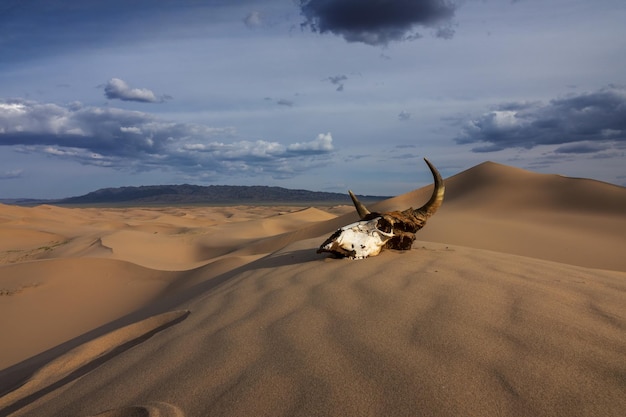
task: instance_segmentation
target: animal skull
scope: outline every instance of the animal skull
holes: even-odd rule
[[[379,254],[383,248],[402,250],[410,250],[415,238],[415,233],[424,226],[428,218],[432,216],[442,204],[445,191],[445,187],[441,176],[437,170],[426,158],[425,160],[434,177],[434,188],[430,199],[425,205],[418,209],[410,208],[401,212],[372,213],[361,203],[350,190],[349,193],[361,220],[343,227],[339,229],[328,238],[320,247],[317,253],[328,252],[337,257],[347,257],[353,259],[361,259]]]
[[[348,257],[352,259],[362,259],[368,256],[373,256],[379,254],[384,244],[395,235],[392,233],[385,232],[378,227],[378,221],[383,219],[378,217],[368,221],[360,221],[350,224],[339,229],[321,246],[318,252],[330,252],[341,257]]]

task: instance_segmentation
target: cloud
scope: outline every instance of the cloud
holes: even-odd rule
[[[196,143],[183,144],[182,149],[186,151],[199,152],[212,155],[210,156],[215,159],[233,161],[240,161],[253,159],[260,160],[266,159],[268,160],[285,155],[285,147],[277,142],[272,142],[261,140],[255,141],[239,141],[228,143],[220,142]]]
[[[15,169],[17,170],[12,170],[8,171],[0,172],[0,180],[5,180],[21,178],[23,174],[23,170],[19,169]]]
[[[455,31],[452,27],[451,25],[447,26],[438,27],[435,33],[435,36],[442,39],[451,39],[454,37]]]
[[[324,154],[330,153],[334,150],[331,133],[319,134],[317,138],[311,141],[307,142],[296,143],[286,146],[279,143],[261,140],[253,141],[237,141],[229,143],[219,142],[191,143],[185,144],[181,147],[185,151],[205,153],[216,159],[234,161],[254,160],[258,161],[307,155]]]
[[[169,96],[164,96],[158,97],[151,90],[142,88],[132,88],[124,81],[118,78],[113,78],[104,85],[105,96],[109,99],[117,99],[125,101],[132,101],[150,103],[162,102],[172,97]]]
[[[253,28],[262,26],[263,22],[263,20],[259,11],[251,11],[244,19],[244,24],[249,28]]]
[[[348,80],[347,76],[343,74],[340,75],[332,76],[331,76],[325,79],[324,81],[328,81],[332,84],[336,86],[336,91],[340,92],[343,91],[344,87],[344,82]]]
[[[264,100],[268,102],[273,102],[279,106],[292,107],[295,105],[295,102],[292,100],[282,98],[280,99],[276,99],[269,97],[265,97]]]
[[[359,42],[371,45],[386,45],[390,42],[416,39],[422,36],[414,31],[416,26],[428,27],[437,29],[435,36],[449,38],[455,33],[450,29],[457,5],[448,0],[300,0],[301,13],[305,20],[302,26],[309,27],[312,31],[322,33],[330,32],[342,36],[349,42]]]
[[[583,142],[575,142],[577,143],[566,144],[555,149],[554,152],[560,154],[576,154],[595,153],[603,151],[607,148],[605,145],[597,143]]]
[[[296,154],[300,153],[307,154],[323,154],[328,153],[334,150],[331,133],[327,133],[325,134],[319,134],[316,139],[308,142],[298,143],[293,144],[288,146],[287,149],[290,153],[294,153]]]
[[[406,121],[410,119],[411,119],[412,116],[411,113],[403,110],[398,115],[398,119],[401,121]]]
[[[541,145],[564,145],[557,149],[561,153],[584,153],[597,152],[615,147],[619,143],[626,143],[626,86],[611,85],[598,91],[567,96],[563,98],[555,99],[546,104],[538,102],[530,103],[506,103],[498,106],[493,110],[465,124],[460,136],[455,139],[458,144],[478,143],[482,145],[472,149],[476,152],[489,152],[512,148],[531,148]]]
[[[14,146],[17,151],[42,153],[53,157],[67,159],[90,165],[102,166],[133,171],[143,171],[157,169],[170,169],[185,173],[194,173],[205,171],[231,175],[265,174],[278,178],[292,176],[323,163],[334,150],[330,133],[320,135],[312,141],[294,143],[285,145],[275,141],[258,140],[254,141],[232,140],[235,134],[234,128],[216,128],[197,124],[169,122],[155,117],[147,113],[106,107],[86,107],[76,103],[68,106],[17,99],[0,100],[0,146]]]

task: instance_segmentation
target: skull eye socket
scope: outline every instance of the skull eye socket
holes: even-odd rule
[[[392,226],[390,222],[383,218],[381,218],[377,223],[377,229],[378,229],[385,233],[391,233],[392,231]]]

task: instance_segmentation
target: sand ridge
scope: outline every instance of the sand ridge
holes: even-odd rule
[[[249,262],[267,254],[277,246],[262,242],[253,244],[264,237],[280,235],[289,230],[334,217],[318,209],[271,207],[259,209],[240,207],[183,210],[179,208],[153,209],[69,209],[44,206],[29,208],[7,206],[2,231],[12,237],[4,243],[10,247],[12,241],[20,242],[18,246],[0,253],[0,294],[5,295],[0,304],[0,332],[13,335],[12,343],[5,343],[0,360],[0,368],[8,366],[89,330],[133,311],[157,297],[168,288],[180,288],[193,282],[199,273],[185,274],[176,272],[197,269],[210,264],[202,275],[204,279],[230,268]]]
[[[0,205],[0,236],[15,236],[14,245],[4,240],[0,250],[0,328],[3,335],[0,377],[0,415],[31,416],[237,416],[241,415],[458,416],[622,416],[626,406],[626,338],[626,265],[622,255],[626,244],[626,189],[593,181],[538,174],[487,162],[448,179],[445,204],[420,233],[411,252],[384,251],[380,256],[360,261],[330,259],[314,251],[333,230],[358,219],[352,208],[238,207],[180,207],[105,209],[71,209],[48,206],[29,208]],[[429,198],[430,186],[371,206],[370,210],[417,208]]]
[[[88,372],[109,357],[120,353],[156,333],[183,320],[189,315],[189,311],[182,310],[164,313],[134,323],[83,344],[45,365],[34,374],[24,383],[17,388],[0,398],[0,406],[5,412],[21,408],[21,404],[30,402],[49,391],[56,389]]]

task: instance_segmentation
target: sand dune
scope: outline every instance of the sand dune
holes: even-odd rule
[[[623,256],[626,244],[626,188],[591,180],[567,178],[555,175],[538,174],[489,162],[480,165],[446,180],[446,196],[444,204],[438,213],[419,234],[420,239],[437,242],[468,246],[562,262],[581,266],[626,271],[626,257]],[[430,188],[418,190],[383,202],[373,208],[381,210],[403,209],[410,206],[418,207],[427,200]]]
[[[34,355],[123,315],[149,302],[178,276],[163,271],[151,270],[124,261],[94,258],[66,258],[7,265],[0,267],[3,291],[7,292],[0,302],[0,326],[3,335],[12,335],[3,340],[2,365],[11,364]]]
[[[181,288],[196,282],[195,278],[170,272],[188,270],[208,266],[189,275],[197,276],[202,273],[204,279],[254,260],[276,249],[276,245],[258,241],[290,230],[334,217],[320,210],[292,208],[287,212],[281,206],[249,210],[245,207],[189,210],[194,213],[184,217],[180,208],[154,209],[67,209],[54,207],[18,208],[3,206],[0,215],[5,220],[0,230],[7,238],[3,244],[14,249],[0,250],[0,290],[4,296],[0,303],[0,333],[13,335],[4,344],[0,362],[0,368],[6,367],[131,312],[144,305],[172,285]],[[255,221],[264,214],[263,221]]]
[[[360,261],[330,259],[314,251],[333,230],[357,219],[351,208],[235,207],[71,209],[48,206],[29,208],[0,205],[0,390],[0,415],[33,416],[186,416],[297,415],[404,416],[623,416],[626,409],[626,259],[626,189],[594,181],[538,174],[487,162],[448,179],[445,204],[420,233],[412,251],[384,251],[380,256]],[[430,186],[369,207],[382,210],[418,207],[428,199]]]

